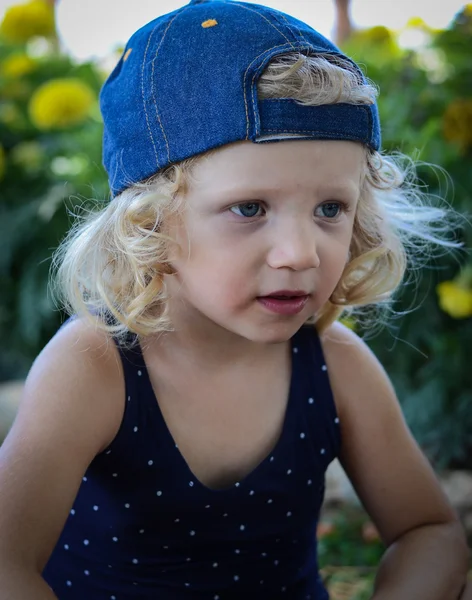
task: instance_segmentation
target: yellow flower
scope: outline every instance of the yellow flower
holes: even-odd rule
[[[457,99],[450,103],[447,108],[443,117],[443,129],[444,137],[449,141],[456,142],[465,150],[472,145],[472,99],[469,98],[465,99]]]
[[[14,54],[7,57],[1,66],[1,71],[5,78],[11,79],[20,78],[34,71],[36,67],[36,62],[27,55],[23,53],[21,54]]]
[[[55,35],[55,27],[54,10],[53,5],[44,0],[32,0],[27,3],[15,5],[7,9],[5,13],[4,19],[0,26],[0,33],[7,39],[15,43],[23,43],[36,36],[51,37]]]
[[[0,180],[4,178],[3,177],[5,173],[6,167],[5,162],[5,152],[3,147],[0,143]]]
[[[30,102],[29,113],[34,124],[41,130],[64,128],[78,124],[86,119],[95,100],[94,93],[91,88],[79,79],[65,78],[48,81],[37,89]]]
[[[438,294],[440,307],[445,312],[455,319],[460,319],[472,316],[472,290],[466,288],[459,285],[453,281],[446,281],[439,284],[436,289]]]

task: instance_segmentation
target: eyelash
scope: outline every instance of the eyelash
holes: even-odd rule
[[[334,222],[339,218],[341,214],[349,212],[350,208],[349,204],[345,202],[341,201],[329,201],[323,203],[317,207],[317,209],[322,208],[326,206],[335,205],[339,207],[339,211],[336,216],[331,218],[326,216],[321,217]],[[229,208],[229,210],[235,214],[232,209],[243,207],[254,206],[258,206],[262,208],[262,202],[248,202],[246,203],[241,203]],[[243,215],[237,215],[246,220],[250,219],[254,219],[259,215],[255,215],[251,217],[247,217]]]

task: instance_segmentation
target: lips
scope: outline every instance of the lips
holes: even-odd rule
[[[306,292],[301,290],[278,290],[271,293],[260,297],[265,298],[274,298],[283,300],[287,299],[303,297],[310,295]]]
[[[309,294],[296,290],[292,291],[288,290],[280,290],[269,295],[260,297],[257,298],[258,302],[269,312],[288,316],[297,314],[303,310],[309,298]]]

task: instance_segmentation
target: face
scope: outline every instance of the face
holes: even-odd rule
[[[186,210],[174,232],[180,250],[171,257],[176,274],[166,277],[172,318],[214,332],[219,329],[255,342],[275,343],[287,340],[326,303],[338,283],[347,261],[365,158],[361,144],[347,141],[297,141],[260,144],[244,142],[225,147],[196,165],[185,200]]]

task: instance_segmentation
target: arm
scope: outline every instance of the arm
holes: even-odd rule
[[[336,322],[323,336],[323,344],[340,421],[342,440],[340,460],[361,501],[377,527],[387,548],[379,569],[375,585],[374,600],[457,600],[465,583],[468,559],[468,553],[464,533],[456,515],[441,488],[430,465],[421,452],[406,425],[390,382],[382,368],[367,346],[351,331]]]
[[[104,335],[94,331],[79,320],[67,325],[53,338],[36,360],[28,376],[16,419],[0,450],[0,598],[7,600],[23,600],[27,598],[38,600],[53,600],[55,597],[42,578],[41,574],[61,532],[80,485],[83,474],[92,460],[113,438],[120,424],[124,403],[124,388],[121,365],[115,345],[107,341]]]

